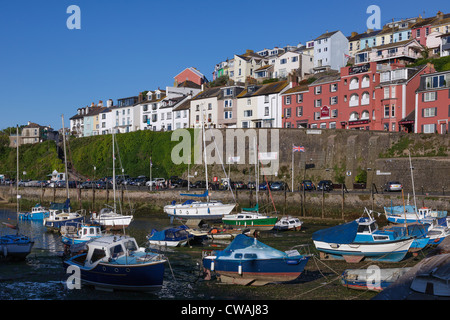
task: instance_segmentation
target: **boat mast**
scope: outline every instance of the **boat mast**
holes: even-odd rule
[[[205,171],[206,186],[207,198],[207,202],[209,202],[210,198],[209,196],[208,179],[207,163],[206,150],[206,142],[204,126],[205,126],[205,121],[204,117],[205,117],[204,109],[204,105],[202,105],[202,120],[203,118],[202,124],[202,128],[203,146],[204,153]]]
[[[259,214],[259,202],[258,198],[259,186],[259,167],[257,150],[256,137],[254,137],[254,148],[255,166],[255,183],[256,199],[256,203],[258,206],[258,211],[257,211]]]
[[[62,115],[62,125],[63,141],[64,153],[65,171],[66,189],[67,199],[69,199],[70,198],[69,193],[69,186],[67,161],[66,150],[66,137],[64,123],[64,115]]]
[[[113,188],[114,206],[114,213],[116,213],[116,186],[115,167],[115,143],[114,130],[113,128],[112,137],[112,150],[113,168]]]
[[[409,150],[408,149],[409,153],[409,157],[410,167],[412,183],[412,188],[414,200],[415,212],[417,217],[418,217],[417,208],[415,192],[414,181],[413,173],[413,169],[411,159],[411,154]]]
[[[17,124],[16,133],[16,142],[17,146],[16,151],[16,165],[17,169],[16,176],[16,191],[17,211],[17,218],[19,214],[19,145],[20,141],[19,136],[19,127]]]

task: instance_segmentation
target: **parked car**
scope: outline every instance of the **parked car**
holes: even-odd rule
[[[163,178],[156,178],[151,181],[148,181],[144,184],[149,187],[151,186],[153,187],[160,186],[164,185],[165,181],[165,179]]]
[[[192,188],[206,188],[206,181],[200,180],[198,181],[197,181],[192,184]]]
[[[187,187],[188,185],[188,181],[183,179],[177,179],[179,180],[172,181],[172,182],[171,186],[174,187]]]
[[[256,189],[256,182],[248,182],[247,187],[249,189]]]
[[[142,186],[146,185],[147,179],[146,177],[139,177],[135,179],[133,185],[138,186]]]
[[[273,190],[285,190],[287,187],[286,183],[282,181],[277,181],[270,184],[270,189]]]
[[[246,185],[241,181],[235,181],[237,182],[232,182],[232,184],[231,184],[233,189],[245,189],[246,187]]]
[[[388,192],[395,191],[402,191],[402,184],[398,181],[390,181],[392,182],[388,182],[385,186],[385,191],[390,191]]]
[[[89,189],[96,188],[96,183],[93,181],[86,181],[77,186],[82,189]]]
[[[328,191],[328,192],[333,190],[333,182],[330,180],[322,180],[318,183],[317,188],[317,190],[321,190]]]
[[[260,183],[259,188],[259,190],[267,190],[268,185],[270,188],[270,183],[265,182],[261,182],[263,183]]]
[[[312,191],[317,189],[316,188],[312,181],[310,180],[303,180],[302,183],[302,190]]]

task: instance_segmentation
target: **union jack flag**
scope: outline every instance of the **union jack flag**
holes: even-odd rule
[[[305,152],[305,148],[302,146],[293,146],[293,152]]]

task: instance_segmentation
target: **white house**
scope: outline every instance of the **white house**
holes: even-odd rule
[[[301,78],[306,74],[313,74],[314,60],[313,56],[307,55],[297,51],[288,51],[275,59],[274,70],[274,78],[285,79],[291,72],[296,71]]]
[[[346,66],[347,60],[346,56],[350,55],[349,54],[349,46],[347,37],[340,31],[336,31],[332,32],[328,32],[323,34],[314,40],[314,70],[317,72],[322,71],[328,69],[337,70],[339,71],[342,67]]]
[[[132,97],[118,99],[118,103],[116,107],[112,109],[113,115],[113,121],[114,125],[119,133],[123,133],[136,131],[140,129],[139,122],[140,113],[138,108],[136,108],[138,100],[137,95]]]

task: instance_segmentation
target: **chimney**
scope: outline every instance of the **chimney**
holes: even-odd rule
[[[356,32],[352,32],[351,35],[351,37],[354,37],[359,34]]]
[[[102,100],[99,100],[99,102],[97,106],[99,107],[103,107],[103,103]]]
[[[110,98],[107,102],[107,107],[112,107],[113,105],[113,100],[111,99]]]
[[[91,107],[95,107],[95,105],[93,101],[91,104]]]
[[[436,16],[439,20],[442,20],[444,16],[444,14],[440,11],[439,11]]]

